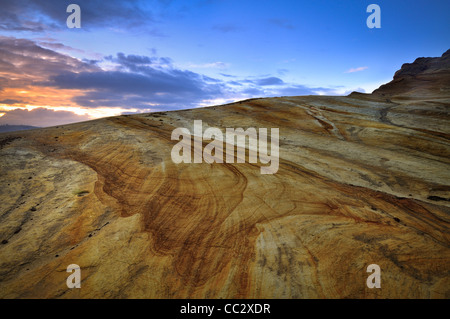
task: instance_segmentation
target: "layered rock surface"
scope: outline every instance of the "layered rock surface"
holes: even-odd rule
[[[197,109],[115,117],[62,126],[0,135],[0,297],[5,298],[450,298],[450,160],[449,69],[441,65],[448,56],[419,62],[441,64],[431,72],[401,69],[392,82],[371,94],[353,94],[347,97],[311,96],[256,99],[226,105]],[[171,132],[178,127],[192,129],[194,120],[202,120],[205,127],[230,128],[280,128],[280,164],[277,174],[261,176],[259,163],[173,164],[170,153],[177,141],[171,141]],[[66,266],[77,263],[81,268],[81,289],[68,289]],[[381,289],[368,289],[366,267],[377,263],[381,269]],[[412,76],[408,83],[426,77],[435,84],[403,86],[400,77]]]
[[[392,81],[382,86],[373,92],[374,95],[383,96],[396,96],[398,99],[411,97],[416,99],[421,97],[434,98],[438,96],[450,98],[450,49],[440,57],[430,58],[418,58],[412,63],[406,63],[396,72]]]

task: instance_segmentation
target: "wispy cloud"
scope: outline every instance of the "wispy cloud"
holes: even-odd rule
[[[278,74],[282,76],[287,74],[288,72],[289,74],[289,70],[288,69],[280,68],[282,69],[278,69],[277,72]]]
[[[351,68],[348,70],[343,73],[351,73],[363,71],[369,68],[366,66],[361,66],[363,67]]]
[[[281,85],[284,84],[283,80],[279,79],[281,78],[273,77],[266,77],[268,78],[263,78],[256,81],[256,84],[260,86]]]
[[[213,69],[225,69],[229,67],[229,64],[227,63],[218,61],[218,62],[205,63],[201,64],[190,63],[186,66],[189,68],[194,68]]]
[[[229,78],[235,78],[238,76],[223,73],[219,73],[221,76]]]
[[[78,49],[67,46],[61,43],[55,42],[49,42],[41,41],[37,43],[43,47],[52,49],[57,50],[79,53],[85,54],[87,53],[83,50]]]

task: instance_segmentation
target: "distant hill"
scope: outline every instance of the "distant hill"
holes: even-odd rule
[[[5,124],[7,125],[0,125],[0,133],[7,132],[17,131],[24,130],[34,129],[39,127],[32,126],[26,125],[11,125]]]

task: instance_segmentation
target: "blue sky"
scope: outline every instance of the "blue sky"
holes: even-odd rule
[[[117,114],[178,109],[218,104],[247,98],[269,96],[323,94],[347,94],[354,90],[369,93],[381,84],[389,81],[402,64],[423,56],[439,56],[450,47],[450,1],[350,0],[335,1],[211,0],[148,1],[52,0],[0,0],[0,124],[26,124],[46,126]],[[72,2],[81,7],[81,29],[69,29],[66,25],[66,6]],[[373,2],[381,7],[381,29],[370,29],[366,26],[367,6]]]

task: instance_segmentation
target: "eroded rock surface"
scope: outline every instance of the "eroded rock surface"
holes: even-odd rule
[[[399,87],[400,83],[383,88],[371,95],[353,94],[347,97],[308,96],[256,99],[220,106],[189,110],[115,117],[57,127],[0,134],[0,297],[5,298],[450,298],[450,143],[449,97],[445,88],[449,83],[448,68],[441,67],[431,75],[442,90],[422,88],[419,94]],[[280,128],[280,164],[277,174],[261,176],[259,163],[173,164],[170,153],[176,142],[171,140],[171,132],[178,127],[192,128],[194,120],[202,120],[205,126],[221,128]],[[66,266],[77,263],[81,268],[82,289],[68,289]],[[381,289],[368,289],[366,267],[374,263],[381,267]]]

